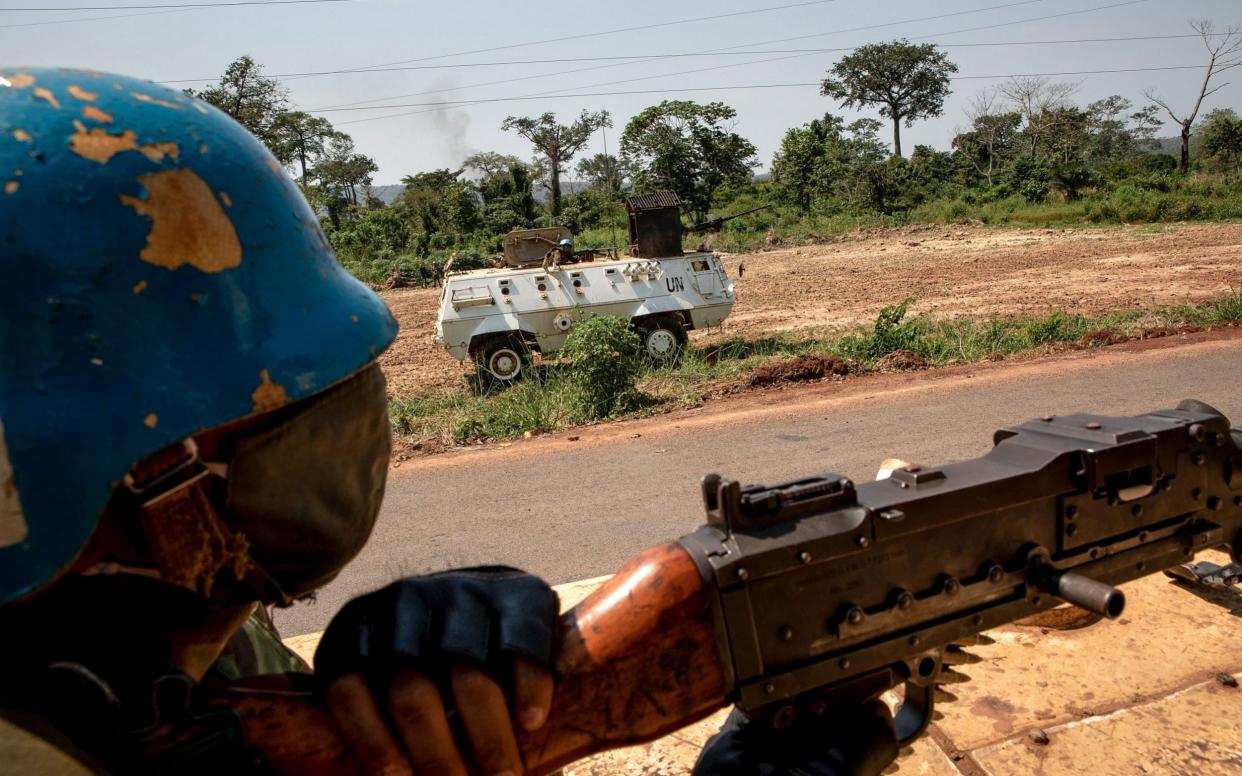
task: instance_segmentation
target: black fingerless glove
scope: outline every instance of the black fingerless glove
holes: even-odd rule
[[[693,776],[870,776],[881,773],[897,756],[898,746],[889,712],[878,701],[845,716],[804,718],[789,731],[775,731],[769,723],[753,722],[735,708],[719,732],[709,740],[694,767]]]
[[[372,674],[415,663],[438,666],[455,657],[489,665],[502,656],[524,655],[546,668],[550,667],[559,605],[556,594],[543,580],[510,567],[492,566],[451,571],[428,576],[406,578],[377,591],[349,601],[331,621],[315,652],[315,669],[325,684],[344,674],[356,671]]]

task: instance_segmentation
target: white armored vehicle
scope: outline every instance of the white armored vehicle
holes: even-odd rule
[[[547,357],[559,351],[576,323],[589,317],[609,314],[627,318],[640,336],[644,356],[659,363],[676,361],[687,341],[687,331],[718,325],[729,315],[736,298],[719,256],[707,251],[683,253],[680,202],[674,193],[663,192],[627,198],[629,256],[595,256],[595,252],[573,252],[568,229],[554,228],[515,231],[504,237],[504,267],[446,274],[434,341],[460,360],[473,358],[483,379],[501,384],[521,380],[535,352]],[[703,225],[718,228],[724,218]]]

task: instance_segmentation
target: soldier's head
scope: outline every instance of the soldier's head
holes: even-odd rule
[[[376,295],[348,275],[334,258],[315,216],[273,155],[230,118],[201,100],[143,81],[89,71],[0,69],[0,348],[0,604],[29,596],[65,574],[151,576],[214,601],[291,601],[327,582],[360,549],[371,529],[382,493],[389,442],[383,378],[374,362],[395,336],[396,323]]]

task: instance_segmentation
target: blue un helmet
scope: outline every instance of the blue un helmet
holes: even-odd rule
[[[371,364],[395,337],[396,323],[382,302],[337,263],[314,214],[271,153],[217,108],[146,81],[92,72],[45,69],[0,69],[0,392],[0,604],[44,586],[76,558],[116,490],[136,462],[202,431],[323,393]]]

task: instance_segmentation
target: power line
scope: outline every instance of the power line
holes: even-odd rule
[[[549,59],[515,60],[407,66],[360,71],[351,69],[278,74],[270,74],[271,78],[284,78],[384,72],[433,70],[544,64],[559,64],[575,62],[614,61],[628,62],[633,60],[657,57],[662,59],[779,54],[807,54],[832,53],[855,50],[856,45],[820,48],[744,51],[691,52],[679,53],[623,55],[587,57],[573,57]],[[943,48],[1001,47],[1019,46],[1151,41],[1191,38],[1199,39],[1200,35],[1196,33],[1187,34],[1132,36],[1123,37],[957,43],[938,44]],[[216,80],[212,77],[166,80],[156,82],[163,84],[194,83]],[[1214,36],[1222,36],[1227,33],[1213,33]]]
[[[659,79],[666,77],[707,72],[751,65],[766,64],[804,58],[811,55],[803,54],[792,55],[700,68],[692,70],[595,83],[575,88],[592,88]],[[1125,0],[1114,4],[1038,17],[999,23],[982,27],[969,28],[965,30],[957,30],[947,33],[937,33],[910,38],[912,40],[922,40],[969,31],[1010,26],[1048,19],[1097,11],[1122,6],[1139,4],[1148,0]],[[566,90],[551,90],[528,96],[544,96]]]
[[[159,15],[173,14],[203,9],[188,9],[160,10],[143,13],[117,14],[106,16],[99,16],[54,20],[50,20],[0,25],[0,29],[20,28],[83,23],[98,21],[103,21]]]
[[[806,36],[770,40],[701,51],[691,53],[708,54],[731,51],[736,49],[803,39],[809,37],[820,37],[937,20],[952,17],[1014,7],[1048,1],[1046,0],[1019,0],[1002,4],[923,17],[903,19],[897,21],[829,31]],[[612,64],[589,67],[480,83],[470,84],[452,88],[430,90],[419,92],[396,95],[328,106],[335,107],[358,105],[377,102],[390,99],[401,99],[481,87],[498,85],[611,68],[618,65]],[[638,64],[656,61],[663,58],[657,55],[626,64]],[[679,75],[684,73],[669,74]]]
[[[577,89],[603,87],[676,76],[797,59],[812,55],[806,54],[794,54],[785,56],[712,66],[668,73],[580,85],[572,88]],[[1095,7],[986,25],[915,37],[911,39],[921,40],[966,32],[1006,27],[1068,16],[1077,15],[1144,3],[1150,0],[1123,0],[1123,1]],[[956,12],[917,19],[886,23],[847,30],[798,36],[792,39],[802,39],[880,27],[919,22],[993,9],[994,7],[963,12]],[[458,92],[470,86],[426,91],[402,96],[421,96],[446,92]],[[358,106],[386,99],[400,99],[389,97],[328,106],[333,108]],[[550,96],[567,90],[557,89],[520,96],[527,97]],[[528,76],[493,82],[499,84],[538,78],[545,76]],[[581,72],[588,70],[610,68],[616,65],[603,65],[592,68],[586,68],[568,72]],[[384,109],[398,106],[390,105],[370,105],[374,109]],[[1036,0],[1025,0],[1008,6],[1023,5]],[[743,46],[733,46],[717,50],[726,51]],[[320,112],[327,109],[316,109],[311,112]]]
[[[828,3],[836,0],[808,0],[808,1],[736,12],[627,27],[595,32],[563,36],[542,40],[448,53],[354,68],[351,70],[366,71],[375,68],[381,68],[496,51],[562,42],[660,28],[713,20],[765,13]]]
[[[232,2],[136,5],[110,6],[41,7],[22,7],[14,8],[0,7],[0,12],[67,12],[90,11],[133,10],[207,8],[245,6],[251,6],[326,3],[349,2],[354,0],[237,0]]]
[[[694,92],[707,92],[764,89],[820,87],[821,81],[765,84],[757,84],[636,90],[619,90],[615,91],[528,96],[503,97],[384,106],[390,108],[404,108],[417,107],[441,109],[492,103],[524,101],[531,100]],[[1183,66],[1166,66],[1032,73],[1020,73],[954,76],[950,80],[976,80],[1045,77],[1059,77],[1088,75],[1204,69],[1202,65],[1187,65]],[[410,115],[410,112],[341,122],[335,126],[341,126]],[[340,112],[378,109],[374,107],[347,107],[343,108],[327,109],[321,112]]]

